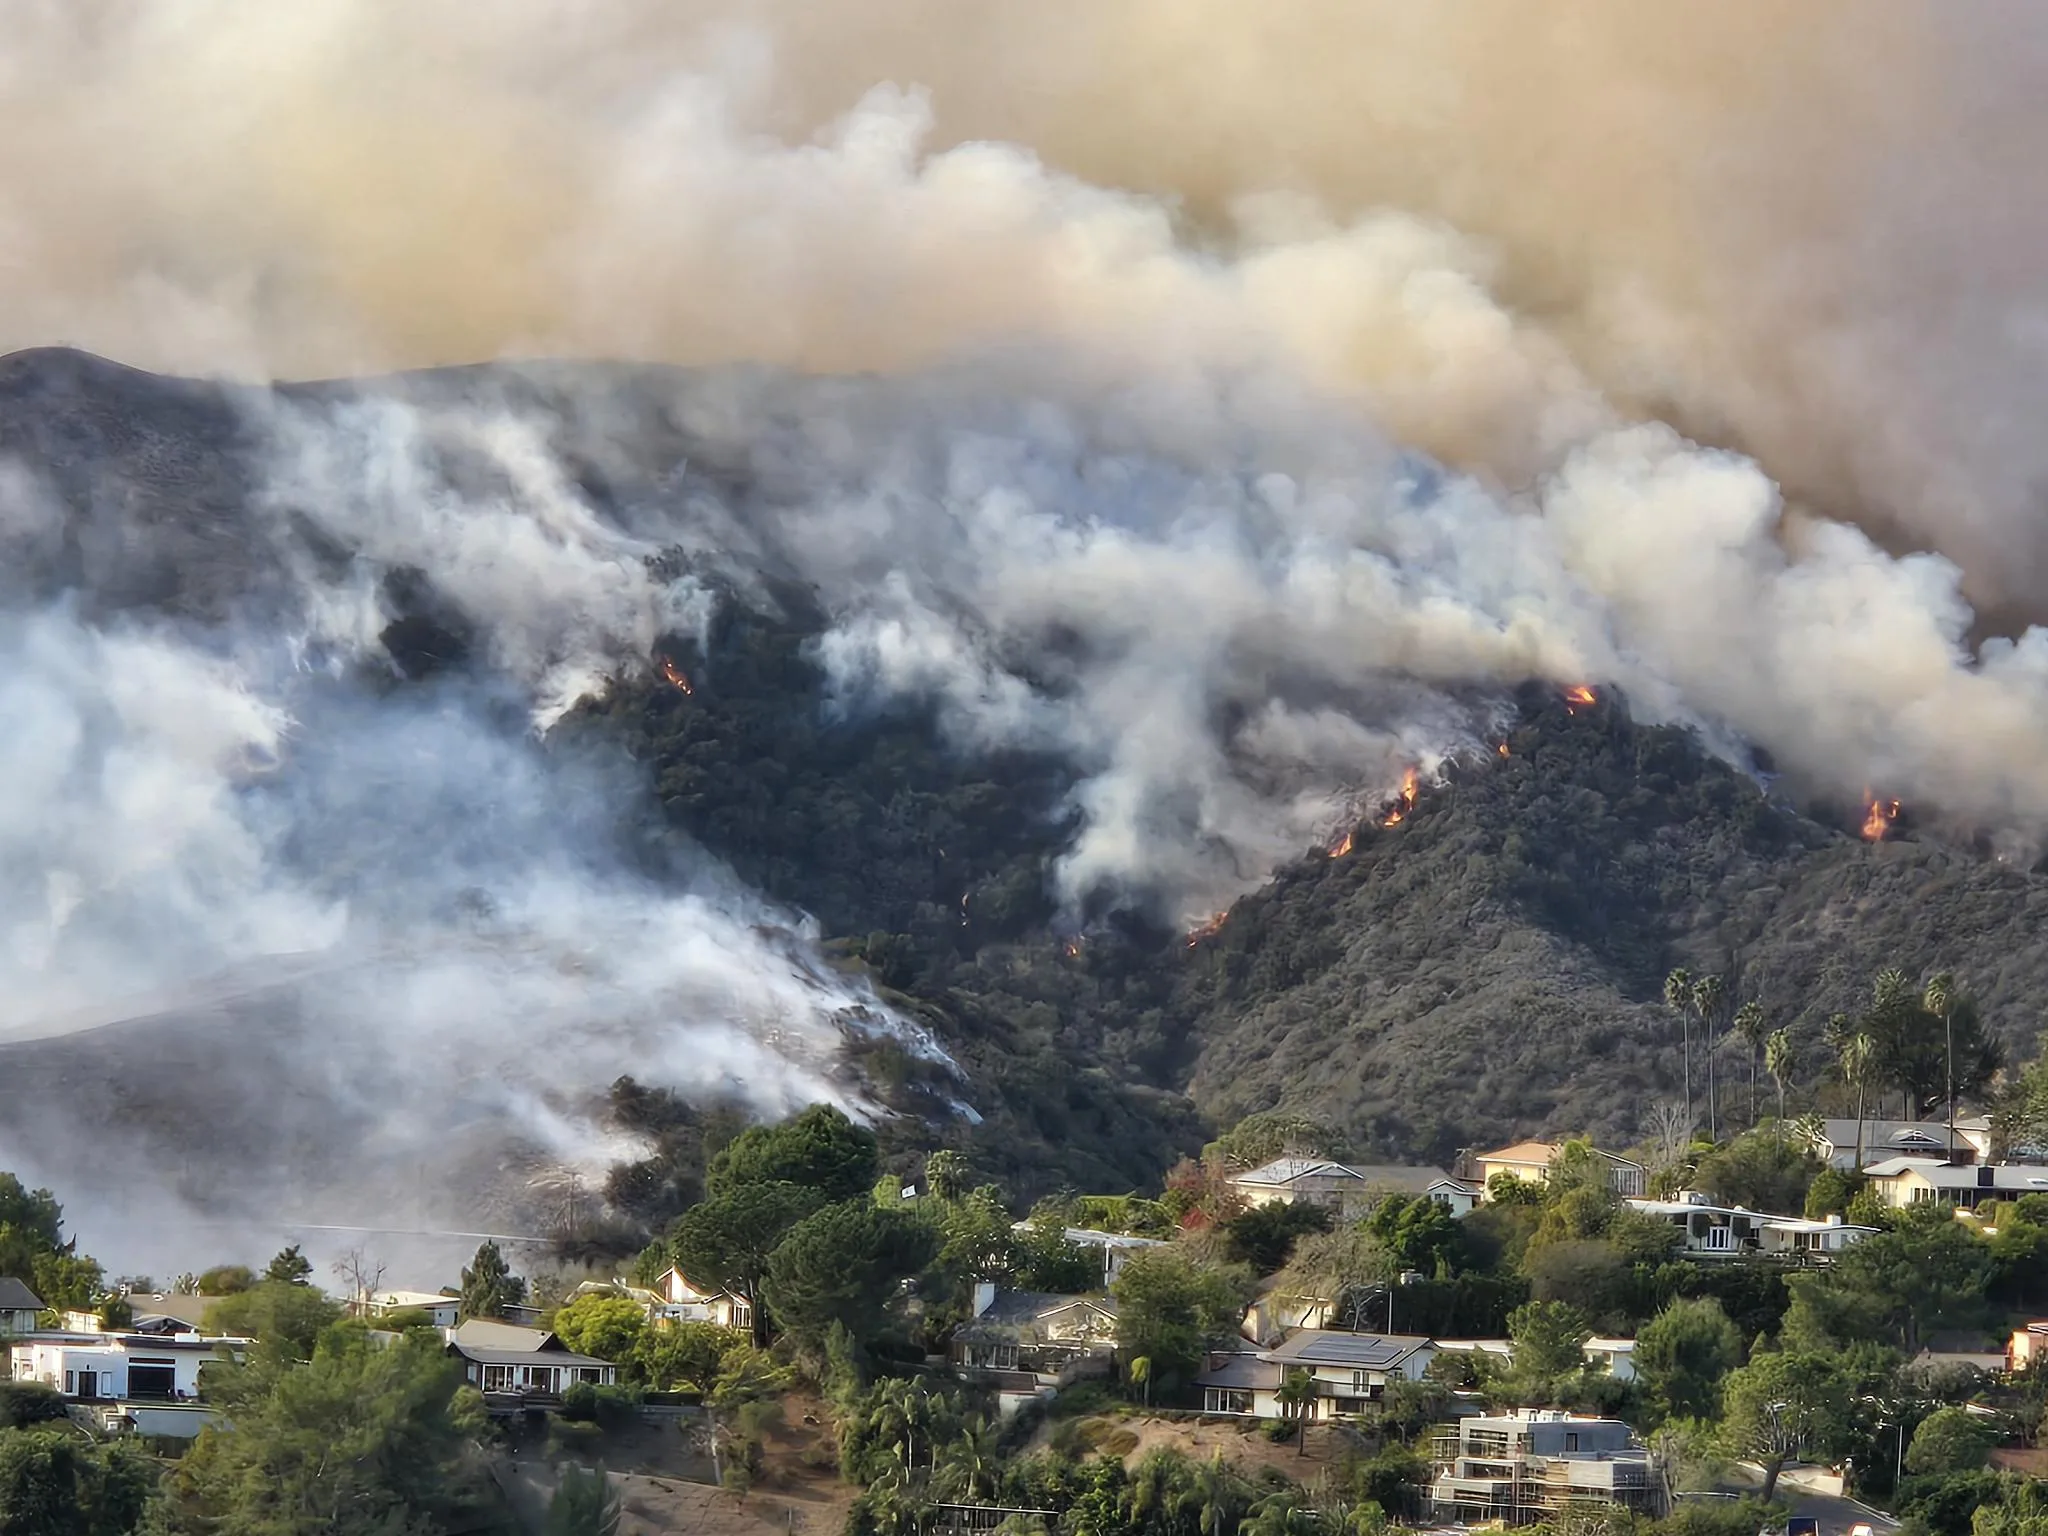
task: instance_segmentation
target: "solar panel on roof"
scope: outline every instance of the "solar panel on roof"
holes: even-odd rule
[[[1379,1336],[1338,1334],[1305,1341],[1298,1351],[1287,1351],[1303,1361],[1343,1365],[1366,1366],[1384,1365],[1405,1353],[1406,1346],[1394,1344]]]

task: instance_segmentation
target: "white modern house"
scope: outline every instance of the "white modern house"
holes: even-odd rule
[[[1289,1372],[1307,1372],[1315,1389],[1306,1414],[1311,1422],[1332,1420],[1362,1413],[1382,1396],[1390,1381],[1420,1379],[1438,1349],[1432,1340],[1420,1336],[1367,1334],[1304,1328],[1269,1349],[1213,1356],[1195,1382],[1203,1390],[1205,1412],[1275,1419],[1300,1416],[1278,1400],[1280,1390]]]
[[[200,1397],[200,1370],[210,1361],[239,1357],[252,1341],[241,1337],[203,1335],[191,1330],[155,1333],[48,1333],[15,1343],[10,1350],[13,1380],[39,1382],[92,1411],[106,1430],[179,1438],[190,1438],[213,1419]]]
[[[426,1313],[433,1327],[445,1329],[455,1327],[460,1319],[460,1298],[443,1293],[406,1290],[388,1290],[374,1293],[366,1301],[365,1310],[372,1317],[388,1317],[398,1312],[417,1311]]]
[[[1875,1229],[1845,1222],[1838,1214],[1820,1220],[1778,1215],[1713,1204],[1705,1195],[1687,1190],[1672,1200],[1631,1199],[1626,1203],[1641,1214],[1668,1221],[1682,1232],[1687,1254],[1711,1258],[1756,1254],[1823,1263]]]
[[[1582,1417],[1551,1410],[1526,1410],[1505,1415],[1465,1417],[1433,1440],[1430,1497],[1434,1513],[1441,1518],[1525,1524],[1586,1504],[1615,1505],[1644,1515],[1661,1515],[1665,1505],[1664,1477],[1655,1458],[1620,1420]]]

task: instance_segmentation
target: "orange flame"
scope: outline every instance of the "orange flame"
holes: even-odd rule
[[[1327,846],[1326,853],[1332,859],[1345,857],[1352,851],[1355,841],[1355,830],[1347,829]]]
[[[693,695],[694,690],[686,675],[679,669],[671,659],[663,657],[659,665],[662,675],[666,681],[687,696]]]
[[[1565,690],[1564,697],[1569,713],[1576,714],[1580,709],[1593,706],[1597,701],[1597,694],[1593,688],[1583,684],[1573,686]]]
[[[1083,940],[1076,935],[1065,940],[1062,947],[1066,957],[1070,959],[1080,958],[1083,948]]]
[[[1890,824],[1896,821],[1900,813],[1901,803],[1897,800],[1872,799],[1869,803],[1867,813],[1862,826],[1862,836],[1869,841],[1881,841],[1886,837]]]
[[[1415,805],[1419,792],[1419,772],[1411,767],[1406,772],[1397,802],[1385,815],[1381,824],[1385,827],[1393,827],[1405,820],[1407,814]]]
[[[1194,948],[1204,940],[1217,934],[1227,922],[1228,914],[1227,910],[1218,912],[1189,932],[1186,939],[1187,947]]]
[[[1508,742],[1504,741],[1497,745],[1496,752],[1499,757],[1505,759],[1511,756],[1510,747]]]

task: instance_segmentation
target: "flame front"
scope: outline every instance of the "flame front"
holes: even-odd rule
[[[686,675],[678,668],[672,659],[663,656],[660,662],[660,671],[667,682],[687,696],[693,695],[694,690]]]
[[[1186,939],[1187,947],[1194,948],[1204,940],[1218,933],[1227,921],[1228,914],[1227,910],[1218,912],[1189,932]]]
[[[1900,813],[1901,803],[1897,800],[1872,799],[1868,805],[1867,813],[1862,826],[1862,836],[1867,840],[1875,842],[1885,839],[1891,823],[1896,821]]]
[[[1594,689],[1582,684],[1573,686],[1565,690],[1564,697],[1568,711],[1575,714],[1582,708],[1590,707],[1597,703],[1597,695]]]
[[[1416,803],[1419,792],[1419,772],[1411,767],[1405,772],[1402,787],[1397,801],[1384,817],[1381,824],[1385,827],[1393,827],[1403,822]]]
[[[1355,829],[1347,829],[1327,846],[1326,851],[1328,856],[1333,859],[1345,857],[1352,851],[1355,843]]]
[[[1083,941],[1081,937],[1075,936],[1064,940],[1062,948],[1066,957],[1070,959],[1080,958],[1083,948]]]
[[[1511,756],[1510,746],[1508,742],[1504,741],[1497,745],[1496,752],[1500,758],[1505,759]]]

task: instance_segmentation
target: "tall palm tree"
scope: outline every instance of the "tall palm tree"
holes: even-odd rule
[[[1320,1522],[1315,1511],[1301,1502],[1299,1494],[1291,1490],[1271,1494],[1262,1499],[1239,1524],[1240,1536],[1319,1536]]]
[[[1733,1019],[1733,1027],[1748,1048],[1750,1075],[1750,1120],[1753,1126],[1758,1119],[1758,1071],[1759,1057],[1764,1048],[1770,1033],[1768,1019],[1759,1002],[1752,1000],[1743,1004],[1736,1012]]]
[[[1664,998],[1668,1006],[1679,1015],[1681,1020],[1684,1073],[1684,1097],[1687,1120],[1691,1121],[1692,1101],[1690,1027],[1690,1010],[1692,1006],[1692,982],[1689,972],[1683,968],[1673,968],[1664,982]]]
[[[1840,1046],[1840,1065],[1844,1081],[1854,1088],[1857,1120],[1857,1172],[1863,1171],[1865,1145],[1865,1095],[1876,1067],[1877,1055],[1874,1042],[1867,1034],[1857,1032],[1849,1035]]]
[[[994,1496],[1000,1464],[996,1431],[985,1420],[977,1418],[966,1425],[948,1445],[934,1473],[932,1484],[934,1495],[949,1502],[977,1502]]]
[[[1924,989],[1922,1003],[1925,1011],[1942,1020],[1945,1039],[1945,1096],[1947,1123],[1947,1149],[1953,1152],[1955,1140],[1955,1114],[1954,1011],[1957,1000],[1954,978],[1944,971],[1930,978]]]
[[[1700,1018],[1708,1073],[1708,1112],[1710,1136],[1718,1142],[1718,1116],[1716,1060],[1718,1044],[1717,1025],[1725,999],[1725,983],[1719,975],[1706,975],[1693,982],[1692,999],[1694,1008]]]
[[[1282,1409],[1298,1419],[1298,1455],[1305,1455],[1305,1434],[1315,1399],[1315,1385],[1313,1376],[1307,1370],[1295,1369],[1287,1372],[1275,1394],[1276,1401]]]
[[[1196,1525],[1198,1536],[1223,1536],[1235,1529],[1241,1514],[1237,1484],[1218,1449],[1209,1461],[1197,1465],[1187,1490],[1187,1498],[1197,1512]]]
[[[1783,1122],[1786,1112],[1785,1094],[1794,1059],[1792,1039],[1789,1029],[1780,1028],[1770,1034],[1764,1044],[1764,1067],[1776,1085],[1778,1108],[1778,1119]]]

